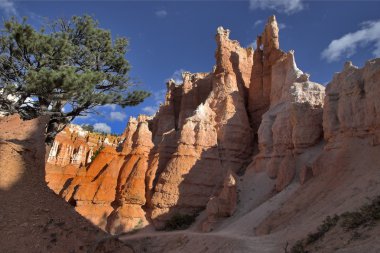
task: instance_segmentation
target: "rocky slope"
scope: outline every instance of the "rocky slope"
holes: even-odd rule
[[[218,241],[226,238],[242,252],[258,248],[265,252],[278,252],[287,241],[292,242],[318,225],[325,216],[345,211],[359,206],[366,197],[372,197],[380,191],[379,162],[380,103],[378,99],[380,91],[380,59],[369,61],[361,70],[348,62],[342,72],[335,75],[332,82],[325,87],[309,80],[309,75],[296,67],[294,51],[282,52],[279,43],[279,31],[275,17],[270,17],[262,35],[258,36],[256,49],[242,48],[237,41],[229,39],[230,31],[219,27],[216,36],[216,65],[211,73],[183,73],[183,83],[178,85],[173,81],[168,81],[165,101],[154,117],[141,116],[137,119],[131,118],[127,127],[121,153],[111,147],[104,149],[90,165],[70,177],[64,185],[56,188],[80,213],[111,233],[117,233],[139,229],[149,224],[160,230],[175,215],[193,215],[200,214],[191,230],[216,231],[205,237],[180,233],[150,241],[152,245],[170,252],[191,252],[190,243],[203,244],[198,252],[205,252]],[[182,236],[188,238],[178,247],[169,247],[170,242],[181,240]],[[135,243],[146,242],[147,237],[134,237]]]
[[[29,252],[33,253],[44,252],[115,252],[119,250],[123,252],[134,252],[131,248],[102,231],[73,210],[71,206],[54,194],[47,186],[44,179],[44,165],[45,160],[44,129],[47,121],[41,118],[27,121],[22,121],[17,115],[0,118],[0,236],[0,252]]]

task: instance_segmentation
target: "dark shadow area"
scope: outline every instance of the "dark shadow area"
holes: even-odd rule
[[[0,174],[1,178],[0,191],[0,239],[0,252],[111,252],[115,250],[125,250],[122,252],[135,252],[127,246],[114,238],[110,239],[108,235],[93,225],[75,211],[70,205],[49,189],[45,181],[45,157],[44,130],[47,120],[42,118],[28,121],[21,121],[17,116],[0,118]]]
[[[105,164],[99,172],[91,181],[92,182],[96,181],[106,170],[109,164]]]
[[[238,54],[235,52],[231,52],[230,60],[233,70],[235,74],[239,92],[240,96],[244,99],[244,104],[246,109],[248,105],[248,96],[249,92],[247,86],[248,88],[249,84],[246,84],[244,80],[241,72],[239,67],[240,61],[239,54]]]
[[[69,187],[73,180],[73,178],[68,178],[65,182],[63,186],[58,195],[61,197],[62,197],[65,190]]]

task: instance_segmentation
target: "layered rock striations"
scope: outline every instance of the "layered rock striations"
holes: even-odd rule
[[[55,183],[55,191],[75,206],[76,210],[96,224],[112,233],[134,230],[150,224],[159,229],[165,228],[166,222],[176,214],[193,215],[205,210],[206,217],[201,227],[205,232],[214,229],[220,221],[238,212],[239,186],[241,180],[260,185],[257,180],[247,180],[247,177],[263,176],[270,186],[254,194],[258,203],[283,190],[291,183],[298,181],[304,184],[323,171],[328,151],[338,147],[348,137],[365,138],[371,146],[380,144],[379,129],[379,84],[379,60],[369,61],[362,70],[347,63],[343,72],[336,75],[325,91],[325,87],[309,80],[309,75],[301,71],[296,65],[293,51],[283,53],[279,44],[279,31],[275,17],[270,17],[262,35],[258,36],[256,49],[242,48],[237,41],[229,39],[230,30],[218,28],[216,36],[216,65],[211,73],[183,73],[183,84],[169,80],[165,100],[153,117],[142,116],[131,118],[123,135],[122,151],[117,150],[115,146],[108,144],[90,164],[84,154],[90,145],[75,139],[72,146],[75,152],[61,145],[49,159],[49,163],[63,167],[60,183]],[[56,143],[63,143],[59,136]]]
[[[113,233],[117,233],[125,231],[129,231],[134,229],[141,228],[149,223],[146,219],[144,210],[142,208],[146,203],[145,188],[146,190],[145,182],[146,174],[148,167],[149,154],[153,146],[152,138],[152,134],[149,128],[148,123],[149,117],[140,115],[137,120],[137,127],[132,136],[132,144],[131,148],[127,143],[124,146],[122,153],[126,157],[123,157],[123,164],[119,171],[117,179],[115,200],[112,204],[114,209],[110,216],[107,218],[107,231]]]
[[[90,165],[94,156],[94,154],[104,147],[112,147],[113,150],[120,145],[124,138],[123,136],[118,136],[106,135],[98,133],[93,133],[85,130],[80,126],[71,124],[67,126],[64,130],[57,135],[48,156],[46,166],[46,175],[45,179],[51,189],[53,189],[58,195],[67,181],[78,173],[85,167]]]
[[[205,207],[210,196],[218,191],[221,186],[228,169],[237,171],[244,165],[251,154],[252,133],[249,124],[248,115],[245,109],[245,95],[250,74],[246,75],[244,80],[242,73],[245,69],[250,71],[252,62],[251,57],[252,51],[240,47],[237,41],[230,41],[229,36],[229,31],[219,27],[216,37],[218,46],[216,54],[217,63],[214,72],[205,76],[205,80],[201,81],[195,78],[193,82],[193,92],[186,92],[189,78],[186,72],[184,76],[181,111],[191,111],[186,108],[191,97],[199,88],[201,95],[203,90],[209,90],[209,94],[204,101],[198,100],[198,103],[192,103],[192,114],[180,122],[178,130],[173,129],[168,133],[176,136],[177,140],[176,147],[170,158],[166,163],[164,169],[156,177],[157,182],[154,186],[150,207],[151,211],[150,216],[156,227],[162,228],[166,220],[176,213],[192,214],[201,210]]]

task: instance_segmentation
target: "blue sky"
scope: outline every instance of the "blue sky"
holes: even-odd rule
[[[98,128],[106,130],[110,128],[112,132],[120,133],[124,130],[129,116],[136,116],[141,113],[151,113],[163,99],[166,87],[165,81],[170,78],[179,78],[182,70],[193,72],[206,72],[211,70],[215,62],[214,55],[216,47],[214,36],[219,25],[231,30],[230,38],[238,40],[242,46],[249,46],[262,31],[267,17],[275,13],[280,26],[280,47],[286,51],[294,49],[298,67],[311,75],[311,80],[324,84],[331,80],[334,73],[340,71],[345,61],[350,60],[356,65],[361,66],[369,59],[380,56],[380,1],[354,1],[258,0],[236,1],[62,1],[22,1],[0,0],[0,15],[3,19],[12,15],[29,17],[29,22],[38,27],[45,19],[68,18],[74,15],[91,14],[98,20],[102,28],[109,29],[114,36],[124,36],[130,39],[130,48],[126,56],[132,66],[130,75],[141,84],[140,88],[152,91],[152,96],[143,103],[135,107],[122,108],[110,105],[99,109],[100,115],[91,115],[74,121],[79,124],[86,123],[97,124]]]

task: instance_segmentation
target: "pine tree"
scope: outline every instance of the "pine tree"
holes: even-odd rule
[[[123,107],[137,105],[149,96],[149,92],[132,89],[133,84],[129,76],[130,65],[125,56],[128,45],[128,39],[119,37],[113,40],[110,31],[99,28],[98,22],[90,16],[85,16],[75,16],[68,20],[60,19],[49,24],[47,29],[36,30],[30,25],[26,23],[26,19],[20,22],[13,18],[4,22],[4,27],[0,35],[0,110],[5,111],[9,114],[18,113],[22,119],[27,120],[46,115],[50,117],[46,130],[46,142],[51,144],[57,133],[78,116],[94,112],[95,107],[107,104],[117,104]]]

